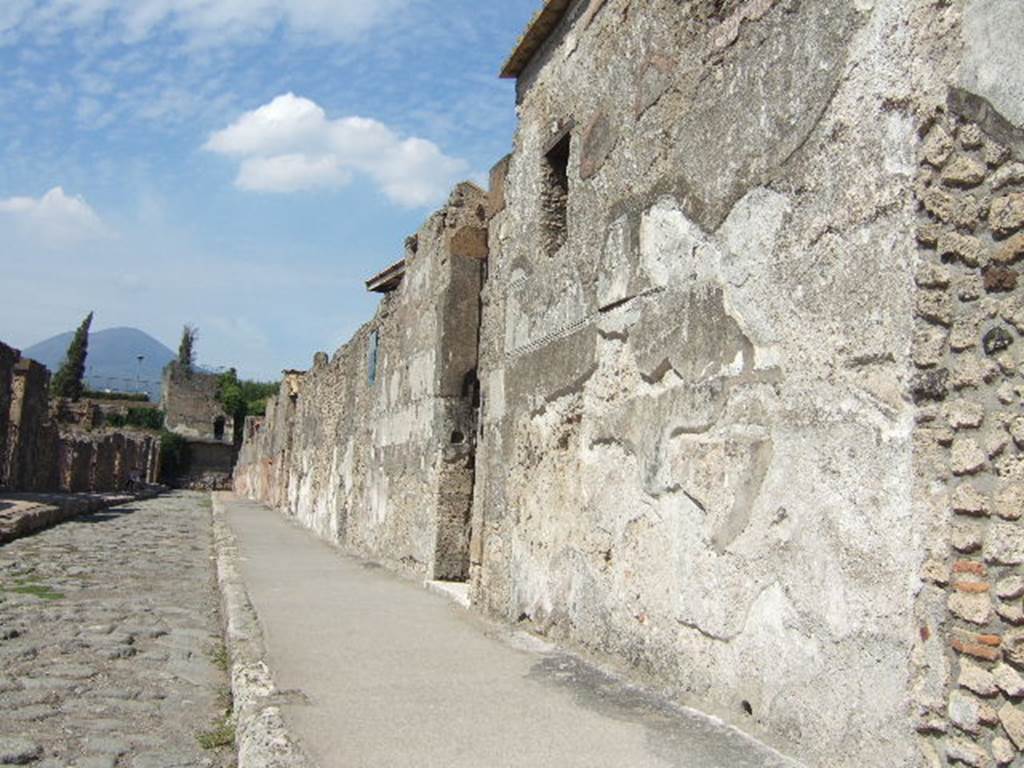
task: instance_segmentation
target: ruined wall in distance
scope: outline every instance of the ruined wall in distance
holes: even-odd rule
[[[165,425],[168,430],[190,439],[233,443],[234,429],[233,417],[226,413],[216,398],[219,375],[195,370],[188,370],[175,361],[165,367],[162,384],[161,408],[165,414]]]
[[[385,295],[375,317],[329,359],[319,354],[310,372],[286,375],[278,397],[262,420],[249,421],[234,477],[237,491],[279,507],[324,538],[408,572],[435,578],[464,579],[468,572],[468,545],[475,430],[474,396],[480,283],[486,251],[487,195],[472,184],[458,185],[447,205],[431,217],[408,244],[404,279],[397,289]]]
[[[50,376],[46,367],[31,359],[23,358],[15,364],[9,415],[8,442],[4,473],[6,486],[14,490],[45,491],[57,488],[57,454],[58,428],[49,415],[49,390]]]
[[[56,417],[66,409],[60,404],[51,404],[49,397],[50,374],[42,364],[30,359],[18,359],[17,352],[0,343],[0,405],[5,418],[0,418],[0,448],[0,488],[23,492],[107,492],[127,489],[133,476],[142,482],[156,483],[158,469],[159,439],[156,435],[140,431],[85,430],[63,427]]]

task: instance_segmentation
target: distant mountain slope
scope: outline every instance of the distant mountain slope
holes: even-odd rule
[[[90,334],[87,360],[86,381],[87,386],[94,389],[109,389],[119,391],[146,391],[152,400],[159,400],[162,370],[176,355],[168,347],[144,332],[133,328],[112,328]],[[36,360],[55,372],[63,361],[74,332],[68,332],[43,341],[22,351],[23,356]],[[136,358],[140,355],[144,356],[141,366]]]

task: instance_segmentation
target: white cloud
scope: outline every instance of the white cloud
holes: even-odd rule
[[[0,200],[0,221],[8,220],[20,236],[37,244],[49,247],[60,247],[73,245],[85,241],[108,237],[109,231],[95,211],[79,196],[68,196],[61,187],[55,187],[40,198],[16,197]]]
[[[194,43],[213,46],[228,42],[251,41],[264,37],[280,27],[302,34],[329,40],[351,40],[409,4],[412,0],[41,0],[31,12],[29,0],[14,0],[13,8],[0,11],[0,28],[22,26],[30,30],[52,33],[63,28],[105,27],[116,31],[124,42],[140,42],[162,26],[184,34]]]
[[[331,120],[320,106],[310,100],[288,93],[255,110],[244,114],[228,127],[212,135],[203,148],[223,155],[243,158],[235,186],[250,191],[287,192],[346,185],[356,172],[369,176],[391,201],[409,207],[425,206],[443,199],[451,186],[469,168],[465,161],[445,155],[436,144],[421,138],[403,138],[379,121],[361,117],[347,117]]]
[[[341,186],[348,182],[351,177],[334,156],[312,157],[300,154],[291,154],[269,157],[252,157],[243,161],[236,182],[238,188],[249,191],[292,192],[311,189]]]

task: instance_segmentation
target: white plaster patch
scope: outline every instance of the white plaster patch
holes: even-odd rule
[[[688,219],[675,201],[664,197],[643,215],[640,228],[640,247],[641,265],[653,285],[663,287],[672,282],[719,280],[721,256],[701,228]]]
[[[775,248],[779,234],[791,209],[790,200],[785,196],[765,188],[758,188],[751,191],[736,204],[717,232],[717,237],[725,252],[723,259],[723,276],[726,282],[740,287],[754,274],[765,271]]]
[[[610,225],[607,236],[601,268],[598,278],[598,306],[603,308],[621,301],[629,297],[629,288],[633,273],[630,258],[630,234],[628,217],[622,216]]]
[[[505,415],[506,410],[504,368],[500,367],[490,372],[485,378],[484,391],[484,417],[489,422],[495,422],[501,420]]]

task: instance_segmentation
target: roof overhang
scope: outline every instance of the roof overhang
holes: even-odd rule
[[[518,78],[536,53],[541,48],[563,19],[573,0],[547,0],[544,6],[534,17],[521,37],[515,49],[501,71],[501,78]]]
[[[387,293],[396,289],[404,277],[406,265],[404,258],[365,282],[368,292]]]

